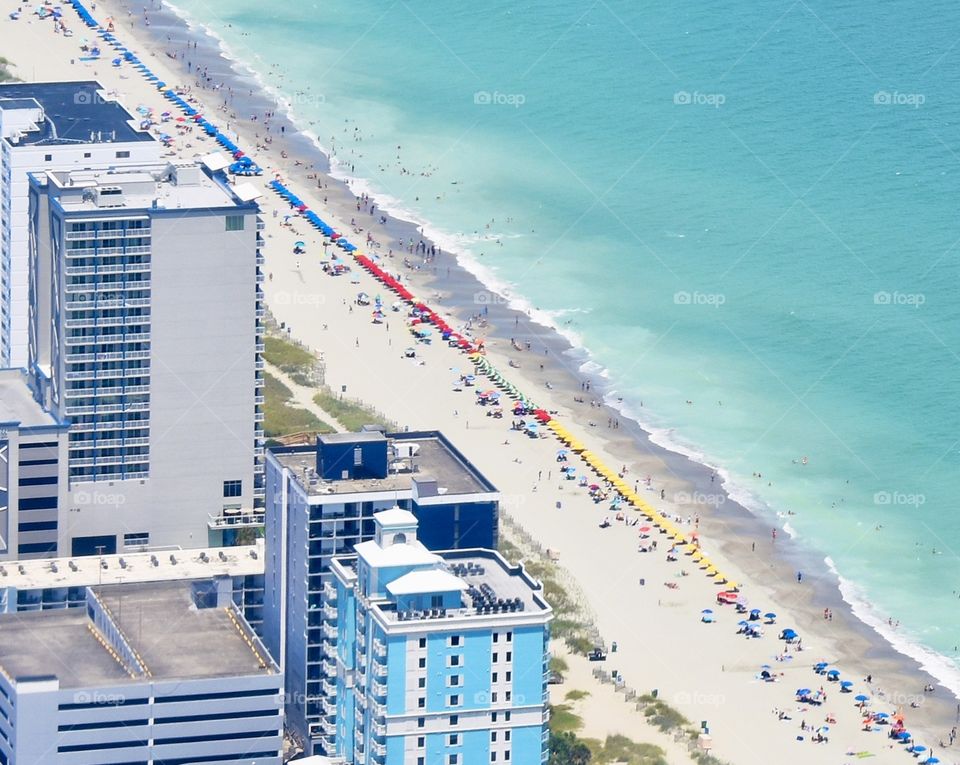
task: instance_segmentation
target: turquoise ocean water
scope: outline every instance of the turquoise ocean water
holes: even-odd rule
[[[960,689],[954,646],[960,643],[960,432],[960,307],[956,298],[960,252],[960,105],[959,8],[953,3],[723,0],[719,3],[544,0],[458,4],[431,0],[361,0],[266,4],[252,0],[177,0],[176,7],[220,36],[231,54],[258,72],[326,148],[391,210],[404,211],[461,248],[471,268],[553,323],[591,353],[587,376],[603,370],[631,413],[655,431],[657,440],[691,450],[722,471],[737,497],[769,516],[790,511],[789,529],[833,563],[861,617],[879,626],[891,615],[903,624],[892,640],[917,656],[921,645],[941,653],[923,660],[956,690]]]

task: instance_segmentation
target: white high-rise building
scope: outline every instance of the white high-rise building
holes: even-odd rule
[[[251,186],[232,187],[211,158],[208,165],[188,163],[36,174],[30,176],[30,370],[37,399],[56,419],[70,422],[67,507],[60,508],[59,555],[109,554],[156,546],[200,547],[235,542],[238,529],[262,524],[262,281],[257,193]]]
[[[0,367],[26,367],[28,362],[29,297],[28,204],[28,173],[160,162],[161,146],[146,130],[140,130],[140,121],[117,102],[107,97],[99,83],[92,81],[0,84]]]

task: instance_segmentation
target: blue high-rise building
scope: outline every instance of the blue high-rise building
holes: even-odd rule
[[[513,762],[525,765],[547,761],[547,684],[551,609],[543,598],[542,587],[519,567],[512,567],[494,550],[464,550],[432,554],[417,538],[417,520],[411,512],[396,508],[375,514],[375,539],[356,545],[356,555],[337,557],[331,567],[337,590],[336,614],[324,624],[337,632],[335,753],[354,765],[484,765]]]
[[[496,548],[499,495],[493,485],[439,432],[417,432],[385,434],[377,430],[320,436],[312,446],[272,448],[266,456],[265,577],[263,620],[264,642],[284,669],[287,694],[285,710],[288,731],[301,741],[306,753],[332,754],[335,722],[337,628],[330,623],[336,614],[336,592],[330,571],[332,557],[353,552],[354,546],[375,536],[374,512],[397,506],[407,509],[419,520],[421,542],[429,549]]]

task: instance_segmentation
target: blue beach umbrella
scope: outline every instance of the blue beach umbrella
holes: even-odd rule
[[[874,717],[880,719],[885,719],[889,717],[889,714],[884,712],[881,712],[874,714]]]
[[[937,765],[941,761],[936,757],[932,756],[923,761],[927,765]]]
[[[864,702],[869,700],[868,696],[864,694],[860,694],[856,696],[855,695],[855,700],[859,702]]]
[[[848,680],[846,681],[842,681],[840,684],[841,688],[848,688],[853,686],[853,682]]]
[[[896,739],[897,738],[903,741],[907,740],[907,739],[911,738],[911,734],[907,731],[902,731],[896,735]]]
[[[809,695],[812,691],[809,689],[798,689],[796,692],[796,696],[802,697],[803,696]]]
[[[764,618],[772,620],[776,618],[776,614],[772,612],[767,612],[769,613],[764,614]]]
[[[912,747],[909,750],[915,753],[919,753],[923,752],[927,750],[927,747],[923,745],[916,745]]]

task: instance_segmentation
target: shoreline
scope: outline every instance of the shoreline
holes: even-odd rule
[[[903,665],[918,662],[902,654],[876,630],[855,616],[839,590],[839,582],[816,552],[805,548],[802,542],[782,536],[773,546],[768,539],[770,519],[764,518],[731,499],[725,489],[712,478],[713,468],[655,443],[649,431],[606,404],[585,410],[585,404],[571,407],[570,402],[581,393],[579,385],[587,376],[581,369],[589,361],[553,328],[543,326],[497,297],[478,278],[458,263],[455,255],[444,250],[427,270],[403,270],[404,279],[421,294],[440,292],[441,300],[428,299],[466,323],[471,313],[486,307],[488,356],[503,369],[511,359],[522,367],[509,373],[529,382],[523,386],[540,402],[564,412],[564,419],[578,421],[582,428],[585,415],[600,424],[595,428],[586,427],[587,439],[604,441],[604,450],[630,466],[630,476],[641,476],[643,471],[668,478],[660,484],[667,496],[707,494],[717,498],[714,504],[677,506],[652,500],[666,515],[700,515],[702,535],[716,545],[742,570],[749,582],[762,581],[774,591],[776,603],[789,602],[811,626],[821,623],[819,612],[826,606],[834,609],[838,617],[831,627],[847,649],[839,664],[861,664],[866,657],[875,674],[882,674],[887,686],[896,675],[910,680],[892,684],[920,686],[923,677]],[[296,124],[288,121],[292,134],[272,141],[271,156],[286,149],[289,159],[286,163],[271,157],[291,185],[299,190],[313,187],[310,171],[322,172],[315,158],[311,167],[290,165],[306,145],[312,153],[321,153],[317,142],[300,134]],[[325,173],[324,192],[335,199],[329,204],[340,223],[350,218],[354,202],[349,182],[340,182]],[[391,241],[418,235],[416,223],[391,220],[376,232]],[[792,580],[793,571],[803,569],[812,585],[799,599]],[[176,28],[158,23],[155,11],[149,36],[156,36],[156,50],[163,50],[162,34]],[[222,60],[229,70],[233,68],[218,45],[210,44],[210,61]],[[544,372],[538,373],[528,361],[546,348]],[[531,343],[536,352],[511,350],[510,337]],[[611,393],[607,385],[592,386],[590,395],[602,401]],[[239,120],[239,134],[256,134],[257,124]],[[943,732],[942,721],[952,716],[944,708],[930,720]],[[117,35],[144,33],[140,26],[130,33],[120,13]],[[602,429],[603,418],[622,420],[620,429]],[[176,16],[188,39],[204,34],[202,28],[192,31]],[[760,555],[751,555],[748,541],[764,546]],[[923,705],[924,714],[939,706],[939,698]],[[195,91],[200,100],[216,96],[210,90]],[[483,292],[491,299],[481,305],[475,298]],[[277,106],[261,97],[265,109]],[[183,62],[168,60],[164,64],[181,66]],[[554,389],[547,390],[545,380],[549,379]],[[222,112],[213,119],[223,122]],[[116,6],[117,1],[99,5]]]

